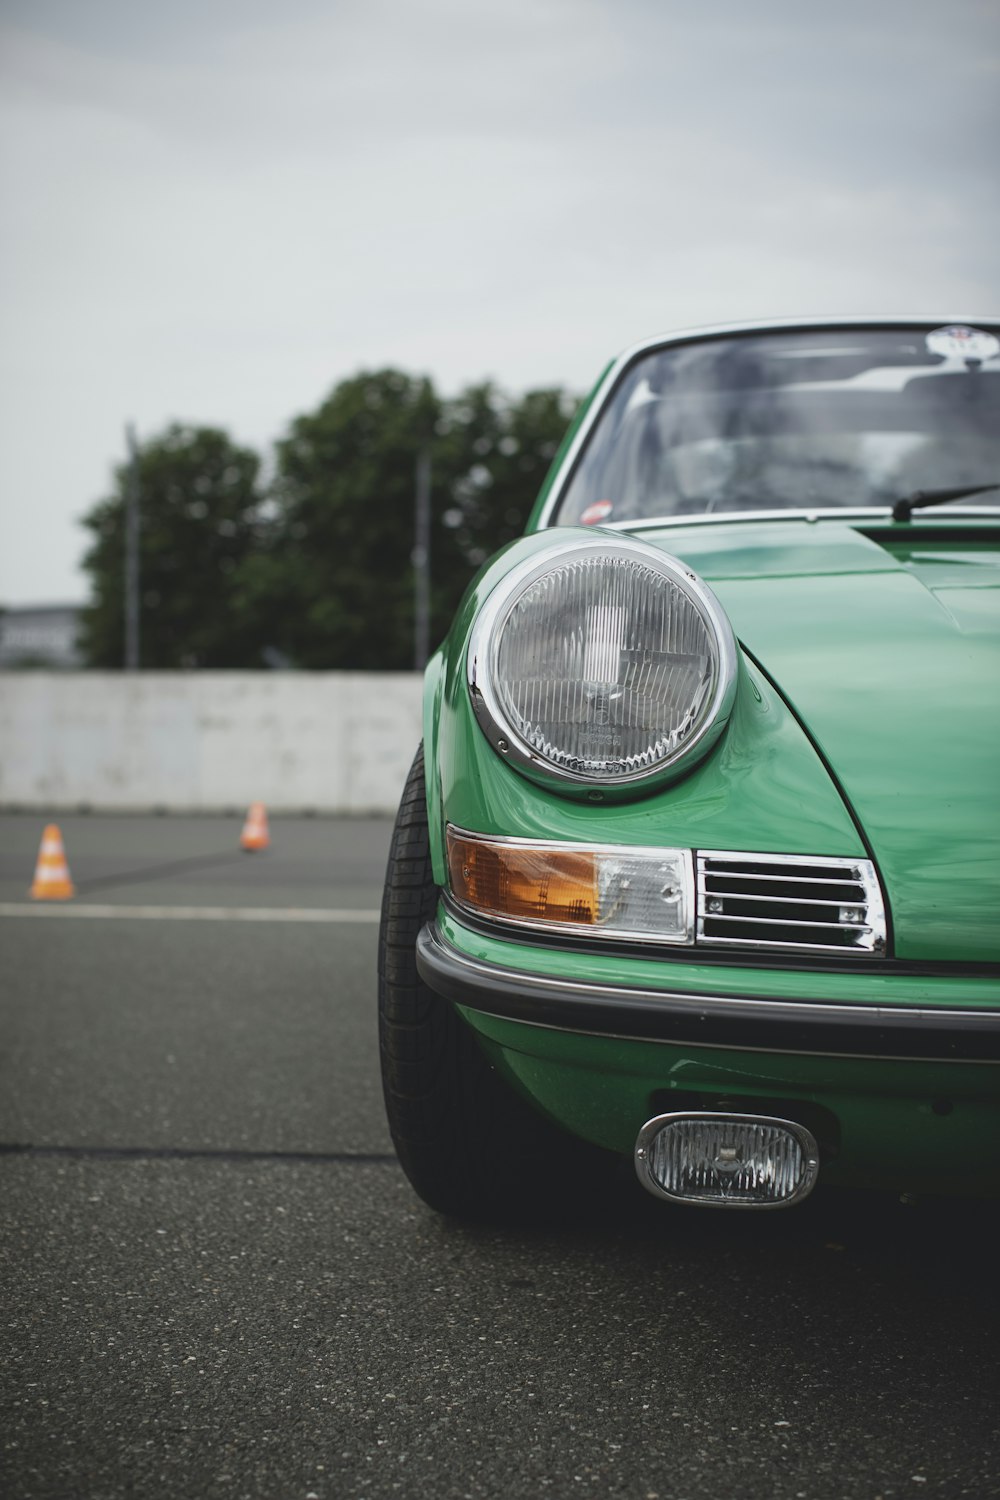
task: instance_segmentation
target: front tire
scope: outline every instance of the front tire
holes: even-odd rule
[[[418,975],[414,948],[420,928],[435,916],[439,894],[431,871],[423,751],[417,753],[404,789],[390,848],[380,925],[378,969],[380,1051],[385,1102],[392,1137],[402,1167],[417,1193],[429,1206],[445,1214],[474,1219],[504,1219],[536,1211],[543,1202],[549,1207],[573,1174],[573,1166],[587,1149],[538,1114],[501,1079],[452,1004],[429,989]]]

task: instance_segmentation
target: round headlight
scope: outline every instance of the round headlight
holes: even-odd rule
[[[633,538],[589,537],[532,557],[513,569],[487,599],[469,643],[469,685],[478,720],[495,747],[527,774],[554,784],[617,787],[682,773],[710,748],[728,719],[736,684],[736,644],[727,618],[711,592],[683,563]]]

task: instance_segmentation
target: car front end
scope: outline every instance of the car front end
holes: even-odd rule
[[[642,1186],[671,1201],[718,1207],[777,1207],[801,1201],[818,1181],[904,1193],[1000,1191],[1000,847],[998,646],[1000,626],[1000,450],[1000,346],[994,325],[911,323],[794,324],[678,335],[633,349],[609,371],[557,464],[526,534],[477,577],[426,677],[423,790],[428,878],[412,978],[487,1063],[492,1080],[555,1131],[536,1152],[543,1175],[558,1176],[562,1136],[632,1159]],[[504,1149],[477,1139],[475,1100],[421,1133],[399,1109],[402,1012],[382,1028],[390,1119],[405,1166],[428,1201],[453,1213],[490,1201],[488,1178]],[[426,1189],[425,1157],[457,1151],[448,1190]],[[407,1081],[426,1097],[460,1085],[407,1064]]]

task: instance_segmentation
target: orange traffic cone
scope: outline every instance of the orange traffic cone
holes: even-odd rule
[[[242,832],[240,842],[242,850],[249,852],[263,850],[269,847],[270,842],[267,816],[264,804],[256,801],[250,806]]]
[[[60,830],[56,824],[50,824],[44,829],[30,895],[35,900],[64,900],[75,896],[75,888],[71,879]]]

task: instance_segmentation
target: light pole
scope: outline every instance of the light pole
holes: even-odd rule
[[[126,483],[125,534],[125,670],[138,670],[140,663],[140,572],[139,547],[141,524],[140,510],[138,449],[133,424],[127,423],[126,428],[126,440],[129,457]]]

